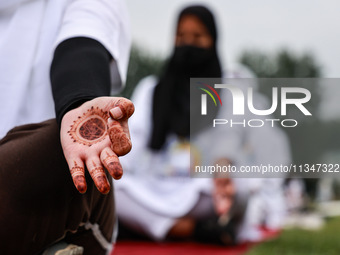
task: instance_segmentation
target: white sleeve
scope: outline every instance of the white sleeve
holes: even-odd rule
[[[125,83],[129,57],[130,44],[129,21],[125,2],[120,0],[73,0],[68,5],[65,11],[57,38],[55,44],[56,45],[67,39],[74,37],[86,37],[97,40],[99,42],[108,50],[113,57],[116,65],[112,66],[112,73],[116,75],[118,71],[121,85]]]

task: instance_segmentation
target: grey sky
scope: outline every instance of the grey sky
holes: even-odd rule
[[[203,1],[181,0],[126,0],[129,9],[133,41],[149,52],[166,56],[170,53],[173,43],[174,26],[178,12],[182,7],[192,3],[203,3],[209,6],[216,15],[219,31],[219,50],[222,56],[222,61],[225,66],[236,61],[241,51],[245,49],[260,49],[272,51],[285,47],[291,49],[295,52],[311,51],[323,66],[323,72],[325,77],[340,77],[340,0],[297,0],[293,1],[263,0],[215,0]]]

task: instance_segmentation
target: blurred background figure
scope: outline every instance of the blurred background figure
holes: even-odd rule
[[[259,234],[250,236],[241,233],[248,233],[250,228],[257,228],[262,222],[264,217],[283,215],[284,209],[282,187],[282,179],[273,181],[253,180],[234,180],[230,178],[190,178],[190,142],[196,138],[190,136],[190,93],[190,77],[254,78],[253,74],[245,67],[229,71],[224,75],[217,52],[217,43],[218,35],[213,14],[205,6],[190,6],[181,11],[177,22],[174,50],[160,78],[149,76],[141,80],[134,91],[131,99],[135,105],[136,111],[129,124],[133,145],[131,153],[121,159],[125,172],[124,178],[116,186],[117,211],[122,226],[136,232],[156,240],[163,240],[167,238],[194,238],[199,241],[211,242],[229,245],[235,243],[239,240],[260,239]],[[289,150],[284,136],[279,130],[271,128],[260,132],[256,129],[252,132],[235,130],[223,133],[224,146],[222,155],[216,156],[214,162],[222,162],[226,165],[239,161],[245,163],[245,156],[254,158],[259,162],[273,151],[273,144],[279,155],[289,162]],[[249,198],[252,194],[257,202],[262,198],[271,194],[265,203],[253,202],[252,210],[246,209]],[[259,139],[264,136],[276,136],[277,132],[282,139],[272,139],[272,144],[266,144]],[[270,225],[274,228],[279,228],[278,218]],[[250,156],[245,151],[245,147],[250,148],[254,155]],[[206,127],[198,127],[198,133],[202,133]],[[231,99],[221,100],[231,105]],[[221,112],[213,112],[216,117]],[[255,211],[258,217],[251,216]],[[276,206],[276,210],[268,209]],[[271,203],[274,199],[277,203]]]
[[[340,127],[339,100],[340,91],[335,79],[323,79],[339,77],[339,63],[340,59],[337,55],[340,37],[336,32],[340,23],[338,12],[340,2],[333,1],[319,2],[301,1],[295,5],[283,2],[259,0],[252,8],[244,8],[244,3],[236,1],[203,0],[199,3],[205,3],[212,7],[218,24],[218,51],[223,70],[228,69],[227,75],[246,77],[291,78],[311,78],[327,80],[326,84],[316,86],[309,84],[307,88],[312,94],[312,102],[308,107],[313,114],[313,118],[306,118],[299,120],[299,128],[283,129],[289,139],[293,164],[339,162],[340,140],[338,133]],[[275,241],[261,244],[253,254],[294,253],[309,254],[318,250],[323,254],[339,250],[339,243],[335,234],[340,224],[339,216],[340,187],[338,178],[332,178],[332,182],[309,178],[309,173],[306,180],[303,176],[289,175],[285,190],[288,214],[297,213],[302,217],[289,217],[285,223],[289,229],[283,231],[281,236]],[[173,19],[183,4],[191,4],[193,0],[159,2],[152,0],[126,0],[131,14],[132,33],[134,42],[129,69],[126,89],[123,95],[130,97],[133,89],[143,77],[153,74],[159,76],[164,61],[173,48],[172,34],[167,28],[177,28]],[[331,221],[326,218],[324,228],[310,232],[298,229],[310,213],[318,213],[322,217],[332,217]],[[258,91],[270,99],[272,95],[272,87],[259,84]],[[242,66],[230,66],[235,62],[240,63],[254,74],[247,76]],[[273,118],[283,118],[278,113]],[[287,118],[295,118],[288,112]],[[260,218],[266,217],[264,213],[260,213]],[[254,231],[254,236],[258,236],[259,232]],[[250,180],[254,186],[256,181]],[[308,221],[309,228],[313,225]],[[256,8],[263,5],[266,8]]]

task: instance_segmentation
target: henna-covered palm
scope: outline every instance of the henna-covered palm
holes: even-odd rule
[[[73,181],[78,191],[82,193],[86,192],[87,186],[85,178],[85,164],[96,186],[101,193],[105,194],[109,192],[110,186],[105,173],[104,168],[106,168],[112,177],[119,180],[124,172],[119,161],[118,156],[126,155],[131,149],[131,144],[128,126],[128,118],[134,113],[134,107],[131,101],[124,98],[112,97],[99,97],[83,104],[79,107],[70,111],[64,115],[61,125],[61,142],[64,154],[69,166]]]

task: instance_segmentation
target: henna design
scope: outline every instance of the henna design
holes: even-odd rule
[[[108,158],[107,156],[103,161],[105,161],[103,163],[108,166],[115,160],[115,157],[113,156],[109,156],[108,154]]]
[[[128,118],[133,114],[134,110],[134,105],[130,103],[125,100],[123,100],[119,99],[115,104],[114,106],[116,107],[118,106],[121,110],[123,114],[124,117],[127,118]],[[114,118],[112,115],[111,117],[114,119]]]
[[[94,168],[90,170],[91,175],[93,179],[96,179],[97,177],[105,175],[103,171],[104,171],[103,167],[99,166],[96,165],[94,161],[92,161]]]
[[[119,162],[111,162],[109,165],[110,170],[111,168],[112,176],[115,177],[113,178],[117,180],[121,178],[123,174],[123,171],[121,166]]]
[[[111,147],[114,152],[119,156],[125,155],[126,154],[130,151],[132,146],[130,140],[119,125],[114,125],[109,128],[109,136],[112,144]]]
[[[118,160],[117,156],[111,155],[110,154],[106,152],[107,157],[103,160],[104,165],[108,168],[108,170],[113,178],[117,180],[121,178],[123,174],[123,171],[121,166],[119,162],[116,161],[117,158]]]
[[[97,187],[100,192],[105,194],[109,192],[110,188],[110,186],[107,182],[103,167],[99,166],[96,165],[94,161],[92,161],[94,168],[90,170],[90,172],[91,176],[95,183]]]
[[[78,166],[76,162],[74,161],[75,166],[70,170],[72,178],[73,177],[80,176],[80,175],[83,176],[84,174],[84,168]]]
[[[86,187],[86,181],[84,175],[85,170],[84,169],[83,167],[78,166],[76,162],[74,160],[74,164],[75,166],[70,170],[73,181],[77,189],[80,193],[85,193],[87,188]]]
[[[105,135],[107,134],[107,129],[106,120],[108,117],[108,113],[103,111],[97,107],[97,108],[92,107],[86,111],[82,116],[78,116],[78,119],[73,122],[69,131],[68,132],[74,142],[77,142],[84,145],[90,146],[101,141],[105,139]]]

